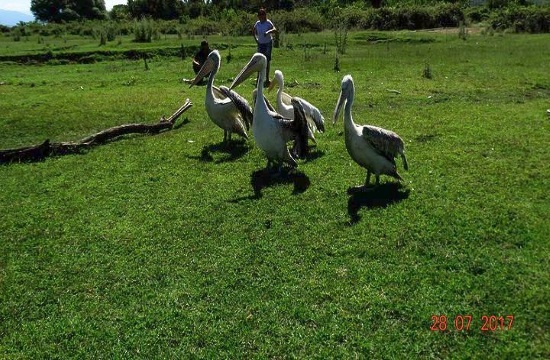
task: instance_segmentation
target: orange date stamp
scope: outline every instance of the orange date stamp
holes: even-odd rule
[[[459,314],[453,318],[455,319],[449,318],[445,315],[432,315],[431,317],[432,323],[430,327],[430,331],[444,331],[449,330],[464,331],[468,331],[479,328],[482,332],[489,331],[511,330],[514,320],[514,315],[502,315],[498,316],[494,315],[482,315],[480,319],[481,320],[480,324],[472,324],[473,320],[473,315],[463,315]]]

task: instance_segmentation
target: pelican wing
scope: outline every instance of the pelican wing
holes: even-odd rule
[[[394,163],[394,158],[399,154],[403,152],[403,140],[395,133],[385,129],[373,126],[366,125],[362,127],[362,137],[379,153]]]
[[[220,88],[216,86],[212,86],[213,94],[214,92],[214,97],[217,99],[223,99],[227,98],[227,96]]]
[[[303,108],[306,116],[309,122],[312,122],[316,130],[320,132],[325,132],[324,122],[324,118],[319,109],[304,99],[299,97],[294,97],[294,99],[298,100]]]
[[[253,120],[253,114],[252,109],[247,100],[243,97],[234,91],[224,86],[220,86],[219,90],[228,98],[233,102],[241,114],[242,118],[243,118],[248,131],[248,129]]]
[[[285,117],[274,111],[268,111],[268,113],[277,124],[283,128],[288,129],[293,129],[294,125],[294,120]]]
[[[307,119],[310,123],[314,129],[320,132],[325,132],[324,122],[324,118],[319,109],[306,100],[302,98],[294,96],[294,97],[289,94],[285,92],[281,92],[281,100],[284,105],[291,106],[293,99],[298,100],[301,104],[305,113]]]
[[[304,158],[309,151],[308,142],[308,138],[309,130],[305,112],[301,102],[297,99],[293,98],[291,102],[294,109],[294,125],[296,133],[295,142],[294,148],[296,153],[299,158]]]
[[[292,96],[285,92],[281,92],[282,96],[281,95],[282,103],[284,104],[290,106],[292,102]]]

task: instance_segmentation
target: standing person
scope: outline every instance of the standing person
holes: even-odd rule
[[[273,39],[272,34],[278,31],[274,25],[271,20],[267,19],[266,9],[260,8],[258,12],[258,21],[254,24],[253,31],[253,35],[255,40],[257,44],[257,51],[261,53],[266,56],[267,60],[267,69],[266,80],[263,87],[269,86],[270,82],[270,66],[271,56],[273,44]]]

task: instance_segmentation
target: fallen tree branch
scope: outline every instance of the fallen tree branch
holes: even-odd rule
[[[75,142],[69,142],[51,143],[48,139],[40,144],[32,146],[13,149],[0,150],[0,164],[4,163],[30,161],[40,161],[49,156],[54,156],[78,153],[97,145],[104,144],[114,139],[124,135],[133,134],[157,134],[163,131],[172,129],[177,119],[188,109],[193,105],[189,99],[173,114],[167,119],[163,115],[157,124],[126,124],[117,126],[104,130]]]

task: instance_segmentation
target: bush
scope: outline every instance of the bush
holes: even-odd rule
[[[186,30],[187,34],[200,35],[207,35],[220,33],[224,33],[223,27],[220,27],[220,23],[202,16],[192,19],[187,23]]]
[[[457,27],[461,21],[464,21],[464,13],[458,4],[441,4],[434,6],[409,5],[397,7],[384,7],[377,9],[369,8],[364,10],[355,6],[349,7],[343,10],[338,20],[339,23],[345,22],[351,28],[381,30],[415,30],[428,28],[445,27]]]
[[[435,17],[435,23],[438,24],[434,27],[457,27],[462,22],[464,22],[465,18],[464,13],[461,7],[457,4],[441,4],[434,7]]]
[[[20,28],[17,27],[16,29],[15,27],[11,34],[13,41],[18,42],[20,41],[22,36],[22,32]]]
[[[493,29],[500,30],[510,29],[516,32],[541,33],[546,33],[550,32],[550,7],[526,6],[528,7],[511,7],[494,12],[490,19],[490,23]]]
[[[143,43],[147,42],[147,43],[151,42],[155,33],[154,25],[153,21],[147,19],[143,19],[140,21],[136,21],[134,28],[134,41],[136,42]]]
[[[490,10],[486,7],[474,6],[476,7],[470,7],[465,9],[465,18],[471,23],[478,23],[483,22],[488,20],[490,16]]]
[[[325,22],[320,13],[314,9],[310,8],[298,8],[293,11],[277,11],[273,13],[272,18],[273,22],[279,29],[283,29],[287,32],[297,33],[306,32],[315,32],[322,31],[325,27],[324,22]],[[250,33],[252,25],[249,25],[247,33]]]

